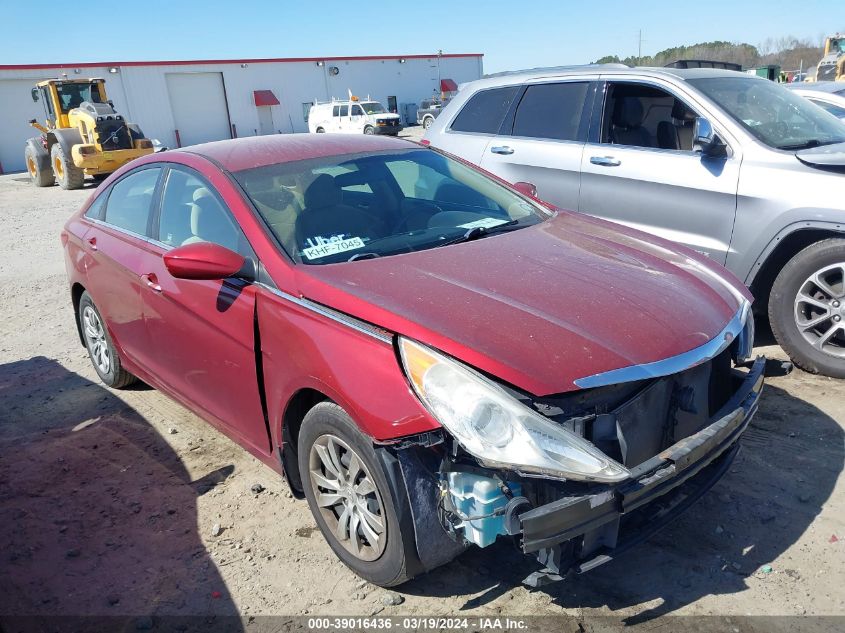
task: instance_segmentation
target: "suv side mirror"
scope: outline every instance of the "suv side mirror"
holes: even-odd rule
[[[35,87],[31,89],[31,96],[33,101],[36,102],[39,100],[38,88],[36,87]]]
[[[724,150],[724,144],[715,133],[709,120],[703,117],[696,117],[693,130],[693,149],[707,156],[712,156],[722,154]]]

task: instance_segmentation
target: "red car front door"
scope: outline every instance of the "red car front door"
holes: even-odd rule
[[[215,281],[177,279],[168,273],[162,255],[173,247],[198,241],[213,242],[254,258],[248,243],[220,197],[204,179],[191,169],[171,167],[165,176],[160,209],[153,233],[158,239],[149,244],[142,257],[143,279],[141,290],[144,320],[149,343],[148,356],[153,359],[151,371],[160,388],[170,392],[217,425],[263,454],[269,454],[271,450],[259,393],[254,340],[255,286],[238,279]]]

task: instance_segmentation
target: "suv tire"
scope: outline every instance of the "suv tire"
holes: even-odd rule
[[[354,422],[344,410],[335,403],[326,401],[316,405],[305,416],[298,437],[298,464],[304,491],[312,514],[325,539],[338,557],[358,575],[374,584],[384,587],[398,585],[410,579],[405,552],[405,540],[414,539],[414,535],[403,534],[389,485],[378,458],[373,443],[360,432]],[[374,541],[375,545],[364,546],[365,525],[370,530],[373,523],[364,518],[361,507],[366,508],[381,521],[383,542]],[[333,493],[334,488],[317,484],[319,479],[341,481],[341,494]],[[345,524],[347,538],[338,539],[338,527],[347,511],[348,507],[353,509]],[[340,477],[332,473],[335,462],[340,464]],[[331,455],[336,461],[326,461],[325,455]],[[350,466],[356,458],[359,466]],[[322,498],[318,504],[317,494]],[[351,535],[353,525],[357,528]],[[350,535],[356,540],[353,544]]]
[[[375,131],[373,127],[368,125],[364,127],[363,133],[366,135],[372,135],[376,132]]]
[[[434,117],[430,116],[425,116],[423,120],[422,125],[425,130],[427,130],[430,128],[434,121]]]
[[[812,244],[795,255],[781,270],[772,287],[768,309],[769,319],[775,338],[795,363],[805,371],[845,379],[845,239],[831,238]]]

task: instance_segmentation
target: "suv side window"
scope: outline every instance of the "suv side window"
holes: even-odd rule
[[[589,86],[589,82],[565,82],[559,83],[529,85],[520,101],[514,117],[513,136],[573,141],[586,141],[586,129],[582,125],[582,114]]]
[[[105,222],[119,228],[142,236],[146,236],[152,201],[160,173],[162,168],[156,167],[141,170],[130,174],[113,185],[108,198],[105,216]]]
[[[340,106],[333,106],[333,109],[332,116],[337,117],[340,115]]]
[[[171,168],[168,173],[163,191],[158,230],[158,239],[163,243],[173,247],[200,242],[209,242],[217,244],[234,251],[244,253],[245,238],[232,217],[210,185],[189,171],[175,168]]]
[[[601,142],[603,143],[681,151],[693,151],[693,128],[697,113],[678,98],[661,88],[638,83],[611,82],[608,87],[601,130]]]
[[[489,134],[497,134],[500,127],[516,95],[520,89],[519,85],[492,89],[480,91],[470,98],[452,123],[450,129],[454,131]]]
[[[357,104],[356,104],[354,105],[353,106],[352,115],[355,116],[360,116],[364,115],[364,112],[361,106]]]
[[[340,106],[340,117],[344,117],[348,116],[348,105],[344,105]]]

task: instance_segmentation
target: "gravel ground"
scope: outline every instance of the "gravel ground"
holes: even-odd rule
[[[397,589],[398,597],[360,580],[337,561],[315,528],[305,502],[295,501],[274,473],[200,419],[151,388],[114,392],[101,386],[74,329],[59,237],[63,223],[91,192],[33,188],[20,175],[0,176],[0,307],[0,616],[36,614],[91,615],[324,615],[571,615],[584,630],[598,615],[644,623],[668,614],[773,615],[845,615],[845,526],[843,470],[845,407],[845,383],[799,372],[770,380],[759,413],[744,437],[744,449],[725,478],[682,518],[640,547],[589,574],[530,592],[519,581],[537,567],[506,542],[471,550],[452,563]],[[758,351],[782,358],[779,348],[771,346]]]

